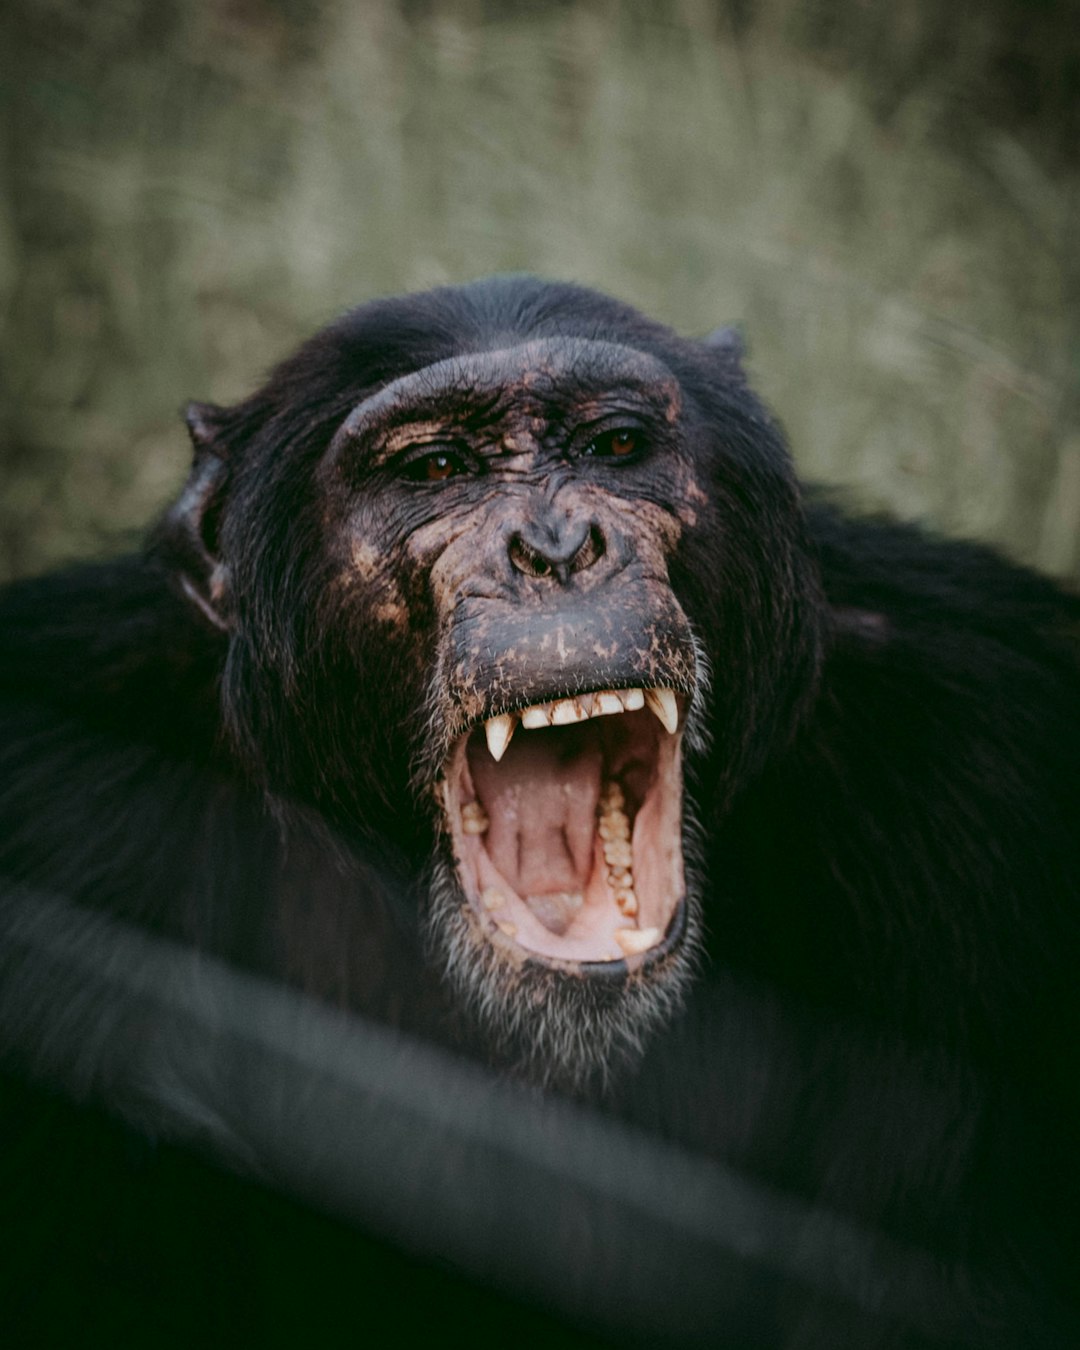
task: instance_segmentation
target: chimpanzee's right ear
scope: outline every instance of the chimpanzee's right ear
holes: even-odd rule
[[[745,345],[742,334],[736,327],[724,326],[713,330],[701,340],[703,344],[715,353],[720,362],[741,375],[744,375],[742,363],[745,352]]]
[[[180,589],[210,623],[226,633],[231,628],[229,570],[220,554],[219,531],[230,471],[223,429],[228,414],[214,405],[192,402],[183,411],[194,451],[193,467],[180,495],[165,516],[157,540],[159,552],[171,566]]]
[[[189,433],[196,458],[205,453],[221,453],[220,445],[221,433],[226,420],[226,411],[215,405],[191,400],[184,408],[182,414]]]

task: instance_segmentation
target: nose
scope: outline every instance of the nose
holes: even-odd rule
[[[593,566],[606,552],[606,540],[600,527],[594,520],[581,516],[531,518],[511,534],[508,543],[509,558],[514,570],[528,577],[537,578],[550,576],[566,584],[572,575]]]

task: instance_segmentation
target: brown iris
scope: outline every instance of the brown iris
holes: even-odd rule
[[[618,428],[598,436],[588,445],[585,454],[595,457],[629,457],[641,448],[641,435],[635,428]]]
[[[442,481],[454,475],[457,471],[457,466],[453,456],[444,453],[440,453],[428,457],[426,461],[426,476],[429,481]]]
[[[416,459],[405,468],[405,476],[415,481],[435,483],[445,481],[462,473],[465,466],[458,455],[448,450],[439,450]]]

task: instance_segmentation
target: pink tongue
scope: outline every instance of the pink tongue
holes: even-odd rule
[[[519,731],[498,765],[482,746],[469,760],[474,785],[491,822],[484,843],[497,869],[522,898],[564,892],[584,892],[592,865],[596,810],[602,767],[602,751],[593,739],[585,740],[574,726],[537,732]]]

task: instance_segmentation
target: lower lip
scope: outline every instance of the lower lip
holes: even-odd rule
[[[563,961],[528,952],[526,948],[519,948],[526,956],[528,963],[547,969],[560,970],[584,978],[616,981],[626,977],[631,972],[645,972],[669,955],[681,942],[686,935],[688,907],[684,897],[678,901],[662,941],[639,955],[607,961]]]

